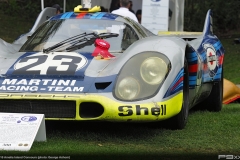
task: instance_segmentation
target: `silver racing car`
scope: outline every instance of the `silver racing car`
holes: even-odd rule
[[[152,122],[166,120],[171,128],[178,129],[183,129],[186,125],[189,109],[196,105],[206,108],[211,111],[220,111],[222,106],[223,80],[222,70],[223,66],[224,49],[220,41],[213,33],[210,9],[207,14],[203,32],[198,36],[165,34],[155,35],[140,24],[126,17],[103,12],[68,12],[54,16],[47,20],[30,35],[24,44],[7,44],[1,39],[0,44],[0,112],[15,113],[35,113],[44,114],[47,120],[96,120],[128,122]]]

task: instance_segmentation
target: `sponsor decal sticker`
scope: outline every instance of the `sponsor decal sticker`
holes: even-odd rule
[[[91,54],[84,54],[84,55],[74,52],[67,52],[69,53],[61,52],[53,52],[48,54],[44,54],[43,52],[34,53],[36,52],[28,52],[23,55],[10,67],[5,76],[0,77],[0,91],[5,92],[77,92],[83,92],[85,85],[85,87],[90,85],[83,82],[84,77],[84,73],[89,64],[92,59]]]
[[[53,92],[82,92],[84,89],[85,88],[80,86],[76,86],[77,80],[73,80],[67,79],[68,80],[50,79],[4,79],[1,84],[0,89],[0,91],[23,91],[38,92],[36,91],[48,92],[52,91]]]
[[[151,107],[151,108],[138,105],[134,106],[119,106],[118,109],[119,113],[117,114],[120,116],[124,116],[141,115],[148,115],[161,116],[166,115],[166,105],[162,105],[158,107]]]
[[[74,52],[68,53],[67,54],[63,52],[57,52],[49,54],[45,54],[41,52],[38,53],[21,57],[18,61],[14,64],[12,73],[8,73],[14,75],[75,75],[76,71],[77,71],[85,67],[88,62],[87,58],[80,54]]]
[[[210,77],[214,77],[216,74],[219,67],[218,59],[215,48],[210,44],[204,44],[203,47],[205,48],[206,52],[207,67],[208,67]]]

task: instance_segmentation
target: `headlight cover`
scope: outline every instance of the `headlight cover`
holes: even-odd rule
[[[166,63],[162,58],[156,57],[151,57],[143,61],[140,68],[140,73],[143,80],[147,83],[151,85],[155,85],[160,84],[165,77],[167,70],[168,72],[168,67]]]
[[[126,101],[133,101],[146,99],[152,97],[157,93],[160,88],[160,87],[166,78],[171,68],[171,64],[169,60],[166,56],[161,53],[157,52],[143,52],[134,56],[127,61],[121,70],[118,76],[114,89],[113,93],[115,98],[119,100]]]
[[[127,77],[123,79],[119,82],[118,89],[117,91],[121,98],[122,97],[123,99],[130,100],[134,98],[137,97],[138,93],[139,95],[140,90],[140,86],[138,82],[135,78],[131,77]]]

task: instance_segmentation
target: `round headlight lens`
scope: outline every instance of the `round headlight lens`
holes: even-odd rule
[[[118,94],[124,99],[127,100],[131,100],[135,98],[139,94],[140,90],[140,86],[137,80],[131,77],[125,77],[127,78],[123,78],[119,83],[117,89]]]
[[[141,76],[144,81],[149,84],[152,85],[160,84],[163,80],[166,75],[168,68],[166,62],[162,59],[158,57],[151,57],[143,61],[142,65],[141,63],[140,72]]]

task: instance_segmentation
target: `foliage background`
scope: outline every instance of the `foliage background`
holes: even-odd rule
[[[20,14],[23,20],[26,20],[35,21],[38,15],[41,11],[41,0],[0,0],[0,11],[1,9],[4,13],[15,17],[19,17]],[[67,0],[66,5],[66,11],[71,11],[75,7],[81,3],[81,0]],[[44,0],[44,7],[50,7],[54,5],[54,4],[58,4],[61,6],[63,6],[63,0]]]
[[[202,31],[206,13],[208,9],[213,9],[214,29],[216,34],[222,35],[226,35],[232,34],[233,29],[235,32],[240,26],[240,20],[239,22],[240,14],[240,0],[227,0],[229,1],[223,0],[185,0],[185,9],[184,18],[185,16],[184,23],[185,31]],[[0,0],[0,9],[6,14],[13,16],[19,17],[20,14],[23,21],[27,20],[34,22],[41,10],[41,0]],[[75,6],[80,4],[82,0],[67,0],[66,11],[71,11]],[[50,7],[54,4],[59,4],[63,7],[63,0],[44,0],[45,7]]]
[[[227,35],[232,34],[233,31],[237,31],[240,25],[240,20],[239,22],[240,14],[240,0],[227,0],[229,1],[223,0],[185,0],[185,13],[184,26],[186,31],[202,31],[202,25],[204,22],[206,13],[209,8],[213,11],[213,16],[214,30],[216,34],[224,35],[229,34]]]
[[[113,159],[145,159],[149,160],[162,159],[192,160],[203,159],[217,159],[218,155],[240,155],[240,132],[239,128],[240,116],[240,105],[237,101],[236,103],[223,106],[223,110],[219,113],[215,113],[202,111],[194,111],[190,113],[188,123],[185,129],[177,131],[167,130],[158,126],[150,126],[139,124],[115,124],[103,123],[83,124],[58,121],[59,122],[46,122],[47,142],[34,142],[30,152],[18,152],[0,151],[0,156],[22,156],[41,155],[46,156],[51,155],[55,156],[62,155],[66,156],[71,155],[76,155],[76,159],[106,159],[112,160]],[[222,36],[236,36],[239,26],[239,0],[185,0],[185,31],[202,31],[204,21],[207,10],[210,8],[215,12],[213,16],[215,32]],[[21,34],[27,32],[32,26],[41,10],[40,4],[40,0],[0,0],[0,37],[9,42]],[[236,84],[240,84],[240,45],[233,44],[232,38],[228,39],[225,38],[221,40],[226,51],[224,62],[224,77],[230,80]],[[67,0],[67,11],[72,10],[82,0]],[[45,7],[50,6],[56,3],[62,5],[63,0],[45,0]],[[80,157],[85,154],[90,157]]]

